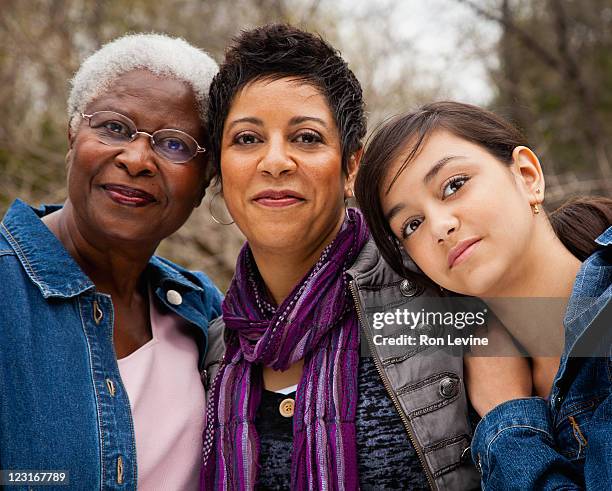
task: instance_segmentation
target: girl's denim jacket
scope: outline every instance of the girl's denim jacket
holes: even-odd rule
[[[110,296],[99,292],[40,218],[59,207],[46,207],[36,210],[17,200],[7,212],[0,226],[0,469],[18,471],[61,471],[68,474],[69,485],[47,486],[41,489],[110,489],[133,490],[137,488],[136,448],[129,400],[121,380],[113,344],[113,308]],[[192,273],[159,257],[152,257],[144,273],[154,293],[163,305],[188,321],[200,343],[199,369],[202,369],[207,345],[207,327],[210,320],[220,314],[221,295],[207,277],[200,273]],[[29,489],[29,486],[16,486],[15,489]]]
[[[496,407],[486,415],[477,426],[472,443],[472,456],[481,473],[482,488],[486,490],[577,489],[612,489],[612,350],[611,346],[612,326],[612,226],[595,241],[602,247],[584,262],[576,278],[564,321],[565,331],[565,347],[549,400],[533,397],[508,401]]]

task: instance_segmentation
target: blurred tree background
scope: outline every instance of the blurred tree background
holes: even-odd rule
[[[0,214],[16,196],[33,204],[63,201],[65,196],[66,104],[70,78],[84,58],[104,43],[127,32],[154,31],[182,37],[209,52],[218,61],[222,60],[224,48],[241,29],[273,21],[286,21],[320,33],[342,52],[362,83],[365,92],[370,130],[393,114],[435,99],[454,98],[490,107],[516,122],[525,132],[542,161],[547,178],[546,203],[550,210],[575,194],[612,195],[612,148],[608,142],[612,129],[612,2],[608,0],[413,0],[396,1],[302,0],[161,0],[0,0],[0,147]],[[208,214],[209,192],[205,201],[182,229],[160,245],[159,253],[189,267],[206,271],[223,289],[228,283],[242,238],[236,227],[216,225]]]

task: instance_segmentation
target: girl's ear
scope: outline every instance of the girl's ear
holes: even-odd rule
[[[363,147],[358,150],[351,156],[349,160],[345,184],[344,195],[345,199],[352,198],[354,197],[354,184],[357,173],[359,166],[359,164],[363,154]]]
[[[517,177],[522,184],[529,197],[531,205],[537,205],[543,202],[545,186],[545,182],[541,166],[539,160],[533,151],[527,147],[523,146],[517,146],[513,151],[512,155],[514,171]]]

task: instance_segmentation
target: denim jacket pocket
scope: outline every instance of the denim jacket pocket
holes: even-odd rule
[[[568,459],[572,461],[576,461],[584,459],[586,451],[588,447],[588,434],[589,426],[593,413],[600,403],[602,398],[597,397],[584,401],[574,403],[562,409],[555,425],[555,433],[556,445],[559,452]]]

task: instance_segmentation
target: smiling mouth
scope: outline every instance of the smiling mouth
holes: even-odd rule
[[[306,201],[303,197],[297,193],[283,190],[281,191],[268,190],[257,194],[253,199],[254,202],[266,207],[279,208],[291,206]]]
[[[471,239],[465,240],[455,246],[450,252],[448,258],[448,264],[449,270],[457,266],[467,260],[473,253],[480,243],[482,239]]]
[[[113,184],[106,184],[101,187],[111,199],[118,204],[136,207],[146,206],[157,201],[154,196],[142,190],[123,185]]]

